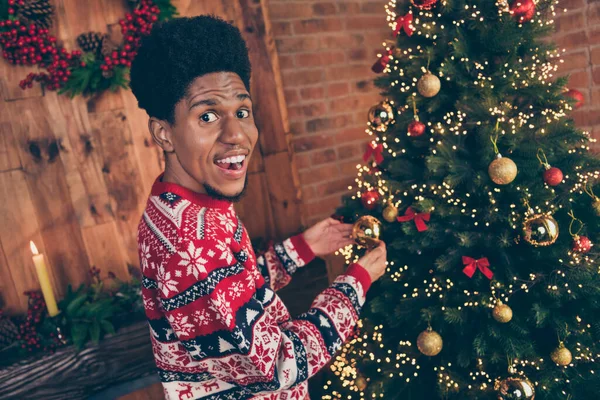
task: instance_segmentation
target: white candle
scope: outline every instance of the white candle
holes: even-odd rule
[[[56,316],[59,312],[48,273],[47,268],[43,254],[39,253],[33,241],[30,241],[30,246],[33,256],[33,260],[38,278],[46,305],[47,307],[49,316],[52,317]]]

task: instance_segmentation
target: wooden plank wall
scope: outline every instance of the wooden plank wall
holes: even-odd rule
[[[46,257],[57,297],[61,298],[67,285],[88,282],[88,269],[94,265],[106,273],[111,271],[121,278],[128,278],[128,264],[137,265],[136,229],[152,183],[163,168],[162,152],[152,141],[147,129],[147,114],[137,108],[137,103],[131,92],[123,90],[93,98],[59,96],[54,92],[43,93],[40,88],[23,91],[17,85],[28,72],[28,68],[12,66],[0,60],[0,91],[2,95],[0,114],[0,293],[3,308],[10,313],[25,312],[27,300],[22,291],[39,287],[31,259],[28,241],[33,240]],[[279,239],[296,232],[301,224],[299,185],[290,150],[286,106],[283,98],[277,58],[264,3],[249,0],[175,0],[181,16],[213,13],[233,22],[241,29],[250,48],[253,67],[252,91],[260,134],[259,149],[250,167],[248,196],[238,206],[238,210],[253,238]],[[118,32],[116,23],[126,12],[126,0],[55,0],[56,14],[54,32],[67,48],[74,49],[76,36],[84,31]]]

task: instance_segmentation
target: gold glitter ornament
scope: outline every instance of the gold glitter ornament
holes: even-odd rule
[[[492,315],[495,320],[501,323],[507,323],[512,320],[513,312],[511,308],[507,305],[498,300],[493,310]]]
[[[559,226],[556,220],[550,214],[533,214],[524,220],[522,229],[523,235],[523,239],[534,246],[547,246],[555,243],[559,235]]]
[[[368,383],[365,377],[361,375],[358,375],[354,382],[357,387],[360,390],[358,391],[363,391],[367,388],[368,384]]]
[[[592,206],[596,215],[599,216],[600,216],[600,199],[598,198],[597,198],[592,202]]]
[[[551,354],[551,359],[557,364],[561,366],[566,366],[570,364],[572,360],[572,354],[569,349],[565,347],[563,342],[560,342],[559,347],[554,350]]]
[[[441,83],[439,78],[435,75],[430,72],[426,72],[417,82],[417,89],[420,94],[425,97],[429,98],[433,97],[439,93],[441,87]]]
[[[496,381],[494,387],[497,393],[497,400],[535,400],[535,391],[534,386],[526,377],[514,376],[505,379]]]
[[[382,224],[377,218],[367,215],[359,218],[353,225],[352,237],[358,245],[368,248],[373,248],[379,246],[379,238]]]
[[[511,159],[498,154],[496,159],[490,163],[488,170],[488,174],[493,182],[499,185],[504,185],[509,184],[514,181],[517,175],[518,171],[517,166]]]
[[[417,346],[419,351],[423,354],[429,356],[435,356],[440,353],[443,347],[443,340],[441,336],[437,332],[433,331],[431,327],[428,327],[428,329],[420,333],[417,339]]]
[[[383,219],[390,223],[396,222],[398,215],[398,210],[394,205],[390,204],[389,203],[383,211]]]

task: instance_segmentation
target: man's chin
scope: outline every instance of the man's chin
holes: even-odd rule
[[[208,195],[215,199],[229,201],[234,203],[238,202],[245,196],[247,187],[248,179],[248,175],[246,175],[244,179],[244,184],[241,190],[236,193],[227,193],[206,183],[204,183],[204,187]]]

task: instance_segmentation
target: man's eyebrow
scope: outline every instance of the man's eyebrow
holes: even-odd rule
[[[207,98],[209,99],[204,99],[196,101],[191,104],[189,108],[190,110],[193,108],[201,105],[214,106],[220,103],[215,99],[213,98]]]
[[[213,106],[220,104],[220,103],[217,99],[211,98],[207,98],[209,99],[204,99],[196,101],[191,104],[189,108],[190,110],[195,107],[202,105]],[[253,101],[252,100],[249,94],[245,93],[241,93],[236,95],[236,99],[240,101],[246,100],[247,99],[251,101]]]
[[[241,101],[248,99],[248,100],[253,101],[248,93],[241,93],[236,95],[236,98]]]

